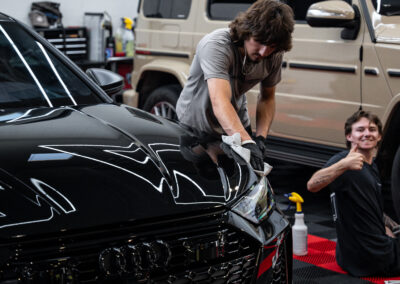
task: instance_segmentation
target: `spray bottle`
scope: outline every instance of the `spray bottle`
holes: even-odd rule
[[[301,205],[304,201],[302,197],[296,192],[292,192],[289,197],[289,200],[296,203],[296,207],[295,220],[293,227],[292,225],[293,247],[293,254],[300,256],[307,255],[307,235],[308,231],[307,227],[304,222],[304,216]]]
[[[115,36],[115,46],[116,56],[133,56],[134,52],[134,36],[132,28],[133,28],[133,21],[132,19],[127,17],[123,17],[122,19],[121,17],[121,26],[119,27]]]

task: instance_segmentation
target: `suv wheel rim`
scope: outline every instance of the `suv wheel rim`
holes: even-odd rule
[[[174,106],[171,103],[164,101],[160,102],[159,102],[152,107],[151,112],[153,114],[164,117],[170,119],[177,119],[176,111]]]

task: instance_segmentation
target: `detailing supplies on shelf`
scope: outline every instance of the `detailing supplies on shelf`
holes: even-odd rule
[[[305,224],[304,219],[304,214],[302,211],[302,207],[301,205],[304,201],[302,197],[296,192],[292,192],[289,196],[289,200],[296,203],[296,207],[295,220],[293,227],[292,225],[293,247],[293,252],[295,255],[302,256],[307,254],[307,238],[308,230]]]
[[[133,25],[133,21],[132,19],[127,17],[124,17],[120,19],[122,21],[121,25],[118,29],[115,36],[115,48],[116,56],[133,56],[134,52],[134,34],[132,29]]]
[[[106,12],[104,12],[104,17],[102,23],[102,28],[106,31],[108,31],[108,35],[105,40],[105,58],[107,59],[114,56],[115,54],[115,40],[113,36],[112,25],[112,20],[110,15]]]

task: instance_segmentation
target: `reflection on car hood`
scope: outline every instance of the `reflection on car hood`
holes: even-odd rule
[[[2,138],[0,145],[0,237],[12,236],[59,231],[67,229],[92,227],[171,215],[184,215],[192,211],[198,211],[223,206],[232,201],[246,189],[253,179],[246,167],[233,163],[230,169],[217,167],[211,160],[203,162],[202,167],[183,158],[180,142],[187,133],[176,124],[129,107],[104,104],[77,108],[34,109],[21,113],[10,113],[2,116],[0,124],[0,134]]]

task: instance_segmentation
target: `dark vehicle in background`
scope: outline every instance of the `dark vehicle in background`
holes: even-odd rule
[[[258,178],[246,163],[238,163],[223,155],[213,157],[203,154],[200,160],[191,155],[191,148],[185,143],[193,138],[190,133],[174,122],[128,106],[113,103],[108,95],[122,90],[122,79],[109,71],[90,69],[87,76],[67,58],[42,38],[25,26],[0,13],[0,263],[0,283],[273,283],[292,283],[292,245],[290,224],[276,207],[272,190],[266,178]]]

